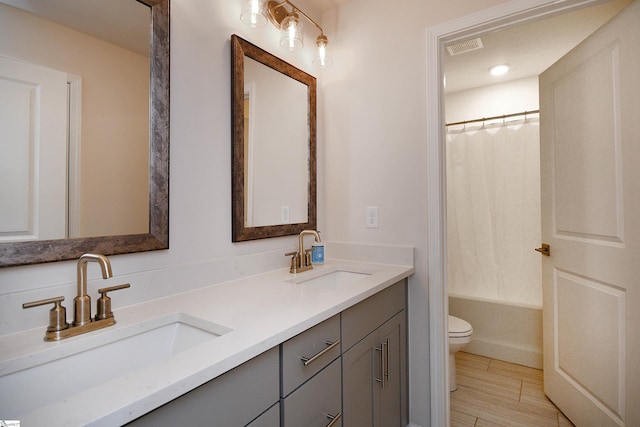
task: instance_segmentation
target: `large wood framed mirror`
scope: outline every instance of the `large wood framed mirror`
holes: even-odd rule
[[[24,2],[20,0],[0,0],[1,13],[7,21],[0,25],[7,31],[22,31],[28,26],[16,21],[24,19],[34,36],[26,42],[36,50],[21,51],[13,41],[0,42],[0,71],[22,70],[24,66],[64,72],[69,90],[64,96],[70,104],[76,96],[81,107],[76,112],[82,119],[73,123],[74,110],[68,108],[62,115],[63,126],[58,123],[52,127],[65,129],[66,153],[53,153],[42,125],[36,138],[27,135],[24,149],[18,149],[26,159],[35,155],[24,153],[28,149],[40,157],[34,162],[25,161],[15,176],[25,176],[31,187],[24,195],[14,188],[7,190],[18,209],[0,209],[0,267],[32,264],[74,259],[89,251],[109,255],[164,249],[169,248],[169,136],[170,0],[115,0],[100,5],[82,0],[61,0],[54,2]],[[114,56],[136,58],[144,70],[140,79],[133,77],[125,85],[139,81],[139,109],[127,113],[128,126],[112,121],[114,108],[106,110],[106,93],[117,90],[106,86],[107,80],[96,76],[115,75],[140,66],[127,62],[115,62]],[[142,24],[135,31],[143,36],[139,53],[133,47],[130,52],[113,40],[100,38],[93,32],[104,24],[106,15],[112,15],[119,26],[128,21],[130,8],[139,8],[134,12],[143,16]],[[74,191],[71,182],[84,184],[84,175],[99,176],[103,169],[109,170],[99,185],[78,192],[77,205],[72,202]],[[115,216],[134,218],[129,208],[133,205],[142,205],[133,227],[129,220],[108,229],[102,223]],[[70,140],[77,138],[84,144],[95,141],[94,134],[108,141],[92,146],[80,145],[78,158],[73,158]],[[125,189],[142,186],[142,195],[124,199],[111,193],[115,188]],[[82,57],[94,52],[97,45],[104,46],[104,52],[112,56],[80,64]],[[32,83],[29,77],[11,79],[27,86],[25,99],[39,98],[32,95],[38,86]],[[45,167],[61,182],[54,193],[46,191],[45,184],[53,180],[43,173]],[[15,134],[0,134],[0,142],[6,146],[15,146]],[[21,87],[0,86],[4,94],[15,93],[17,101],[21,99]],[[71,62],[61,63],[63,49],[79,52]],[[48,215],[55,211],[56,221],[51,234],[44,233],[46,221],[53,222]],[[117,145],[123,145],[124,157],[110,159],[106,153],[115,153]],[[62,161],[55,166],[42,166],[47,157],[58,157]],[[135,156],[140,160],[125,171],[119,166]],[[73,27],[62,21],[73,17],[85,28]],[[43,112],[58,110],[41,108],[37,123],[44,123],[47,118]],[[88,217],[80,227],[73,221],[74,209],[77,216]],[[9,188],[11,179],[1,173],[2,187]],[[96,199],[102,199],[99,215],[85,213],[95,212]],[[116,36],[124,31],[105,27],[105,32]],[[97,163],[83,163],[92,151]],[[81,83],[80,93],[73,90],[76,76]],[[142,181],[135,183],[128,170],[133,170]],[[128,108],[136,101],[122,100],[120,106]],[[134,141],[122,141],[134,133],[141,136]],[[81,46],[69,45],[71,38],[80,40]],[[134,155],[134,145],[141,147],[141,152]],[[25,213],[15,221],[14,212]],[[98,110],[98,114],[89,114],[91,107]],[[38,15],[37,8],[49,9]],[[50,150],[51,155],[41,155],[46,150]],[[33,187],[41,193],[35,197]],[[112,8],[108,11],[98,10],[103,7]],[[56,46],[56,39],[65,45]],[[31,100],[25,102],[28,111]],[[74,76],[75,69],[83,71]],[[134,38],[127,34],[123,38]]]
[[[316,200],[316,78],[235,35],[231,35],[232,92],[232,241],[236,242],[297,234],[306,229],[315,229],[317,225]]]

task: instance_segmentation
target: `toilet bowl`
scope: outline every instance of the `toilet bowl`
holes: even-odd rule
[[[450,391],[455,391],[457,388],[455,354],[467,345],[471,340],[473,332],[473,328],[469,323],[462,319],[449,315],[448,318],[448,333],[449,355],[449,377]]]

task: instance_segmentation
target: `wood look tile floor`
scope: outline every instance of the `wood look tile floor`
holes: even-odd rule
[[[468,353],[457,352],[456,359],[458,389],[450,394],[451,420],[451,427],[508,427],[512,426],[525,427],[572,427],[573,425],[543,393],[543,371]]]

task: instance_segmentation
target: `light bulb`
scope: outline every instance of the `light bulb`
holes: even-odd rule
[[[303,46],[303,25],[294,11],[281,22],[281,36],[280,45],[285,48],[291,51],[301,49]]]
[[[318,45],[318,57],[313,60],[313,64],[322,68],[323,68],[333,65],[333,60],[327,56],[327,51],[326,53],[328,41],[327,37],[323,33],[317,37],[316,42],[317,47]]]
[[[289,43],[289,48],[292,49],[295,47],[296,29],[295,25],[293,23],[289,23],[287,30]]]

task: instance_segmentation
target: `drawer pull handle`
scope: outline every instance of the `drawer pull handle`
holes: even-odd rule
[[[300,357],[305,367],[309,365],[340,344],[340,340],[334,341],[336,342],[325,341],[325,344],[329,346],[312,357],[311,358],[303,357],[305,356]]]
[[[329,424],[325,427],[331,427],[339,421],[341,417],[341,412],[339,412],[335,415],[326,414],[327,418],[328,418],[331,420]]]

